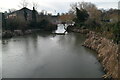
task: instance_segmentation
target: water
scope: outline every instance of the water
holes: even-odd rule
[[[96,53],[80,45],[84,44],[83,43],[85,39],[84,35],[79,34],[75,33],[70,33],[66,35],[57,35],[46,33],[41,32],[37,34],[36,34],[18,37],[17,37],[10,39],[7,40],[6,44],[3,44],[2,49],[3,55],[2,60],[3,66],[2,70],[3,70],[2,74],[3,78],[99,78],[104,74],[101,68],[101,66],[96,57]],[[60,27],[57,29],[61,29]]]

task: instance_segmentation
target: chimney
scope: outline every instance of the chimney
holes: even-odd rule
[[[33,7],[33,10],[35,10],[35,7]]]

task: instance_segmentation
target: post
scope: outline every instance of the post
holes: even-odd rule
[[[0,40],[2,37],[1,38],[2,35],[2,13],[0,13]]]
[[[2,44],[2,13],[0,13],[0,44]],[[0,55],[1,62],[0,60],[0,66],[2,66],[2,50],[1,50]],[[2,67],[0,69],[0,73],[2,73]],[[2,74],[0,74],[0,79],[2,79]],[[0,48],[2,49],[2,45],[0,45]]]

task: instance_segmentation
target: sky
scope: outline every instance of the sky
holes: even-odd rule
[[[32,3],[34,2],[38,4],[38,8],[37,9],[39,12],[43,10],[47,10],[46,11],[53,14],[62,13],[68,12],[70,8],[70,4],[72,3],[85,1],[83,2],[90,2],[95,4],[99,9],[104,8],[104,9],[117,8],[118,10],[118,3],[120,0],[27,0],[29,3],[28,8],[31,9],[32,9]],[[20,9],[19,5],[20,5],[21,0],[0,0],[0,12],[8,11],[8,9],[12,9],[13,8],[18,10],[19,9]]]

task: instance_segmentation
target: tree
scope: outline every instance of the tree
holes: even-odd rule
[[[76,13],[76,7],[78,7],[78,3],[73,3],[69,5],[71,6],[69,7],[71,7],[69,11],[71,13],[75,15]]]
[[[2,27],[3,31],[5,29],[7,29],[6,22],[5,15],[6,14],[2,13]]]
[[[114,26],[113,32],[114,36],[114,40],[117,44],[120,43],[120,22],[117,22]]]
[[[20,5],[17,5],[21,8],[28,7],[29,2],[26,0],[21,0]]]
[[[20,5],[17,5],[21,8],[24,8],[24,16],[26,22],[27,20],[27,13],[26,8],[28,5],[29,4],[27,0],[21,0]]]
[[[8,10],[10,14],[11,13],[15,11],[17,10],[13,8]]]
[[[75,21],[77,25],[83,26],[85,21],[87,20],[89,16],[86,10],[84,9],[79,10],[76,6],[76,17]]]
[[[91,26],[91,23],[92,25],[98,24],[97,25],[101,24],[101,16],[102,12],[100,10],[99,11],[95,5],[89,2],[77,2],[79,3],[74,3],[70,5],[71,8],[69,12],[73,14],[73,15],[77,15],[75,14],[76,12],[76,6],[79,10],[83,10],[87,11],[87,12],[89,15],[89,17],[87,21],[85,22],[87,26],[88,25]],[[96,24],[92,24],[92,23],[94,23]],[[94,22],[92,22],[92,21],[93,21]]]
[[[33,2],[32,4],[35,10],[37,10],[37,9],[39,5],[37,2]]]
[[[69,13],[63,13],[65,14],[61,14],[59,17],[59,19],[63,22],[69,22],[67,23],[72,22],[73,18],[74,20],[74,15]]]

